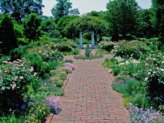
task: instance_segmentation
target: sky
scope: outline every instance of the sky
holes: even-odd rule
[[[74,8],[78,8],[80,12],[81,15],[85,13],[90,12],[94,10],[99,11],[105,11],[106,9],[106,4],[110,1],[108,0],[70,0],[71,3],[72,1],[72,7]],[[43,3],[45,7],[43,9],[43,15],[50,16],[52,16],[51,11],[51,10],[56,3],[56,0],[43,0]],[[151,0],[137,0],[138,3],[140,7],[145,8],[150,8],[151,6]]]

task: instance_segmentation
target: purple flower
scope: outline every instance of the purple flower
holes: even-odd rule
[[[74,64],[70,63],[64,63],[65,68],[71,68],[73,71],[75,68]]]
[[[60,98],[59,97],[51,96],[49,97],[47,97],[46,100],[47,104],[51,106],[55,111],[60,107]]]

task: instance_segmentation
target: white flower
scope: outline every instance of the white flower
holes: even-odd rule
[[[145,78],[145,81],[149,80],[147,79],[149,78]]]

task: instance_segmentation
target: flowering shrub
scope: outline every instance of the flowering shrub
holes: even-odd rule
[[[67,73],[71,73],[72,71],[72,70],[76,69],[75,68],[74,64],[70,63],[64,63],[64,66],[67,71]]]
[[[47,97],[46,100],[47,104],[51,107],[55,114],[56,113],[57,113],[60,106],[60,98],[59,97],[51,96],[49,97]]]
[[[46,44],[42,46],[41,46],[28,49],[27,52],[31,54],[35,53],[36,54],[40,56],[43,60],[47,62],[48,61],[59,61],[63,60],[63,55],[59,52],[57,50],[51,49],[54,47],[51,43],[51,46],[50,44]]]
[[[113,54],[114,52],[115,56],[119,56],[123,58],[127,58],[132,57],[136,59],[139,59],[142,53],[145,53],[149,51],[149,50],[148,46],[144,43],[139,41],[131,41],[129,42],[123,41],[119,43],[117,44],[119,45],[115,46],[115,47],[113,51]]]
[[[160,112],[158,112],[152,109],[153,108],[147,109],[139,108],[139,107],[132,105],[130,105],[130,111],[131,119],[132,123],[152,123],[152,121],[154,121],[156,119],[160,118],[161,116]]]
[[[113,42],[109,42],[105,41],[106,42],[101,42],[99,45],[100,48],[106,50],[107,51],[111,51],[114,47],[114,43]]]
[[[156,101],[157,105],[164,105],[164,92],[163,94],[164,86],[164,68],[157,68],[153,70],[150,70],[148,74],[148,78],[145,78],[145,79],[148,83],[148,91],[150,95],[152,100],[153,100],[154,104]]]
[[[23,102],[23,94],[27,92],[27,86],[32,82],[34,78],[33,73],[34,70],[33,67],[29,67],[26,62],[25,60],[19,60],[13,61],[14,62],[4,61],[0,66],[0,110],[1,108],[0,113],[4,112],[8,112],[9,109],[16,109],[20,108],[20,106]]]
[[[25,113],[29,114],[24,117],[24,122],[22,123],[37,123],[44,122],[44,117],[47,117],[45,116],[51,112],[49,112],[49,108],[48,106],[45,102],[45,101],[40,100],[36,100],[29,103],[28,111]]]

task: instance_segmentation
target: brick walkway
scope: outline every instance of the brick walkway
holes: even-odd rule
[[[123,105],[121,96],[117,92],[113,91],[111,86],[112,84],[112,79],[107,72],[101,65],[104,59],[100,59],[98,60],[74,60],[75,67],[75,71],[71,74],[70,74],[68,82],[64,90],[65,94],[61,99],[61,108],[62,110],[59,115],[54,115],[50,116],[47,119],[46,123],[130,123],[129,118],[129,114],[127,110]]]

